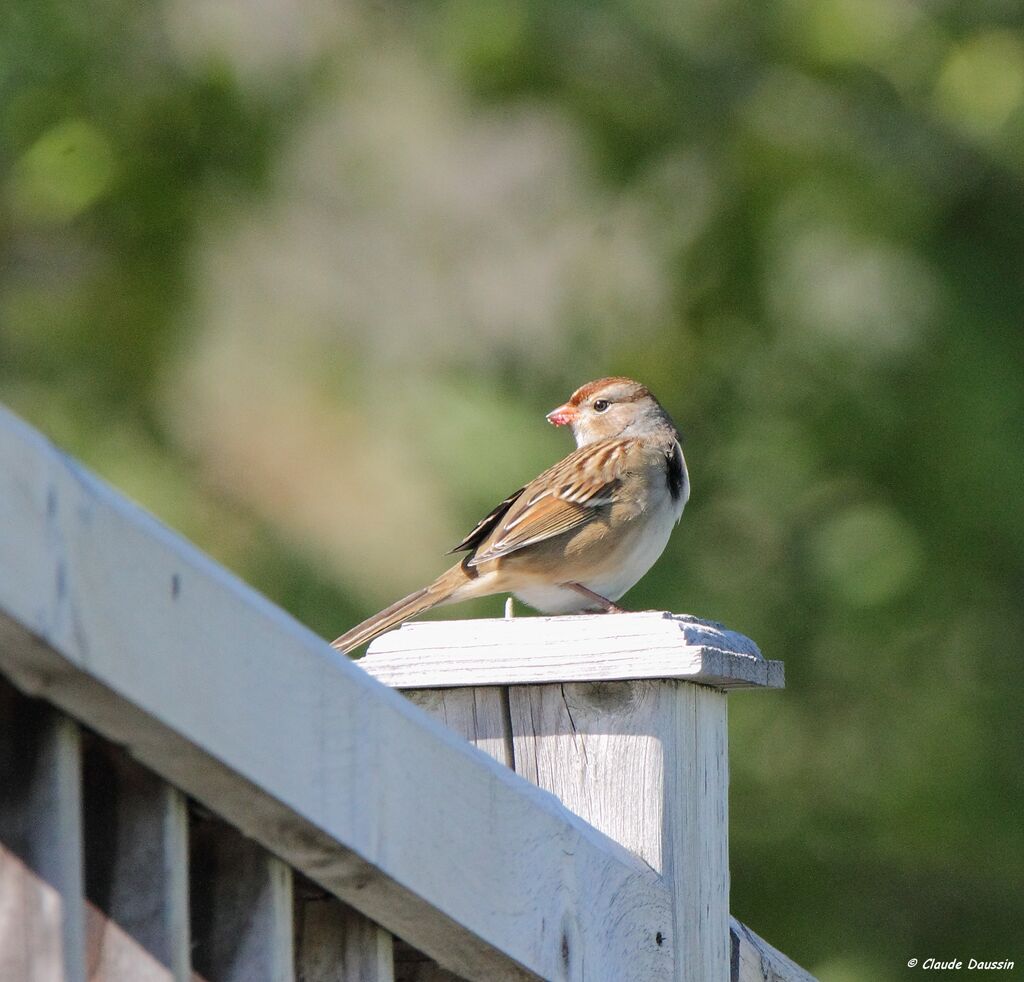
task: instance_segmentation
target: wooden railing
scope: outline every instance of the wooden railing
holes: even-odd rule
[[[375,679],[67,458],[19,420],[0,410],[0,839],[0,979],[35,980],[420,980],[463,979],[640,980],[808,979],[808,975],[727,915],[725,687],[781,682],[780,667],[760,659],[746,641],[708,624],[653,615],[420,625],[382,638],[364,663],[447,725]]]

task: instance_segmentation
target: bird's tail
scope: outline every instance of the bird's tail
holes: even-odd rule
[[[349,630],[332,642],[332,647],[347,653],[370,642],[379,635],[404,622],[438,605],[453,599],[456,592],[475,578],[475,570],[467,571],[462,562],[449,569],[428,586],[416,591],[392,604]]]

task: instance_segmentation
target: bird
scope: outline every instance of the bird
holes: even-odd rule
[[[570,427],[577,446],[573,452],[500,502],[448,554],[465,552],[466,556],[426,586],[395,602],[333,640],[332,647],[348,654],[381,634],[434,607],[495,594],[509,594],[543,614],[622,611],[615,603],[645,574],[662,554],[689,498],[690,484],[679,432],[670,416],[646,386],[627,377],[615,376],[588,382],[545,417],[553,425]]]

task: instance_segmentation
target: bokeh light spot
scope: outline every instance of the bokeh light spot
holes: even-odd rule
[[[887,59],[921,18],[920,11],[914,4],[889,0],[820,0],[807,13],[806,22],[812,45],[818,56],[830,61],[861,61],[869,64]]]
[[[987,139],[996,134],[1024,104],[1024,43],[1019,36],[1007,31],[989,31],[955,48],[945,62],[936,86],[935,99],[940,111],[974,136]]]
[[[812,545],[814,564],[826,583],[847,603],[857,607],[869,607],[895,599],[911,586],[921,568],[921,550],[914,530],[890,507],[879,504],[858,504],[845,509],[820,529]]]
[[[16,212],[29,221],[52,223],[70,220],[88,208],[108,190],[115,178],[116,158],[109,140],[96,126],[83,119],[68,119],[47,130],[24,154],[15,166],[8,187],[9,198]]]
[[[780,210],[768,273],[767,298],[786,334],[795,335],[803,346],[811,343],[849,355],[868,365],[914,349],[925,334],[937,305],[939,288],[929,267],[911,251],[864,234],[840,223],[828,224],[808,221],[801,192],[797,192]]]

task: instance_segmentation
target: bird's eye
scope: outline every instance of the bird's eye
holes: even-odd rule
[[[601,413],[605,412],[609,407],[609,401],[604,399],[599,399],[594,401],[593,408],[596,412]]]

